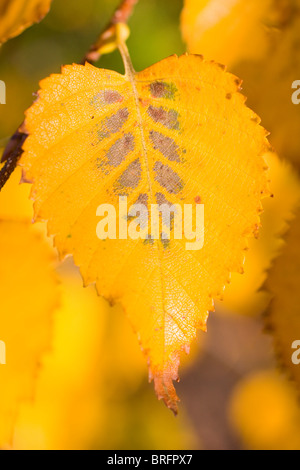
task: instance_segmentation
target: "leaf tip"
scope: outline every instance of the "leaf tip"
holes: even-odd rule
[[[178,403],[180,400],[178,397],[173,383],[174,381],[179,382],[178,370],[180,359],[180,352],[178,352],[173,355],[172,360],[165,364],[163,369],[152,367],[149,363],[149,381],[154,381],[154,387],[158,400],[162,400],[169,409],[173,412],[175,416],[178,414]],[[187,345],[186,353],[190,352]]]
[[[173,412],[175,416],[178,414],[178,402],[180,401],[176,393],[175,388],[172,381],[179,381],[177,374],[176,373],[176,377],[171,373],[166,372],[158,373],[154,375],[150,374],[150,380],[154,380],[154,386],[155,390],[158,400],[163,400],[166,406]]]

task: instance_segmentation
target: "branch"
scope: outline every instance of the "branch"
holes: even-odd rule
[[[140,0],[123,0],[120,5],[115,12],[113,16],[109,26],[113,24],[122,23],[127,23],[129,19],[133,12],[133,10],[135,6],[138,2]]]
[[[99,37],[96,43],[91,47],[89,51],[84,58],[82,62],[83,64],[86,62],[93,63],[99,60],[102,54],[106,52],[111,52],[118,47],[115,41],[116,30],[115,26],[120,23],[127,24],[133,12],[135,6],[139,0],[122,0],[121,4],[116,10],[111,20]]]
[[[17,130],[15,134],[12,136],[5,149],[2,156],[1,163],[5,162],[4,166],[0,172],[0,192],[6,183],[15,169],[20,158],[23,152],[22,147],[28,135],[19,130]]]

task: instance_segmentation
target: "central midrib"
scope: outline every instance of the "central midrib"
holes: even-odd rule
[[[155,204],[156,202],[154,198],[148,155],[145,137],[143,124],[143,120],[141,112],[139,100],[139,96],[136,84],[136,73],[132,65],[127,48],[121,52],[125,64],[126,76],[131,84],[134,98],[138,124],[140,135],[142,149],[142,153],[143,161],[147,177],[147,179],[151,204]],[[167,313],[165,306],[165,289],[163,269],[162,254],[162,247],[158,239],[155,240],[157,250],[159,265],[160,275],[161,293],[163,317],[163,363],[165,363],[165,317]]]

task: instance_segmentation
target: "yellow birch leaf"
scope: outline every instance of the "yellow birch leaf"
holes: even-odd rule
[[[275,348],[280,365],[284,367],[288,374],[295,382],[299,391],[300,389],[300,369],[299,362],[297,358],[297,347],[292,348],[295,341],[299,341],[298,350],[300,347],[300,319],[299,284],[300,262],[299,244],[300,230],[300,211],[298,210],[295,220],[292,223],[285,240],[285,245],[282,250],[281,254],[276,260],[270,272],[265,286],[272,296],[272,300],[265,317],[267,329],[272,333]],[[293,355],[296,357],[293,362]]]
[[[0,314],[0,339],[5,343],[6,351],[6,365],[0,365],[0,448],[8,448],[11,444],[14,423],[18,412],[18,407],[21,402],[32,398],[41,355],[51,346],[51,335],[52,313],[58,302],[56,279],[51,268],[52,256],[48,246],[41,242],[41,237],[30,231],[30,225],[25,222],[6,221],[0,220],[0,280],[1,309]]]
[[[0,16],[1,20],[0,25],[0,45],[7,41],[9,39],[19,35],[20,34],[34,23],[40,22],[49,11],[52,0],[0,0]]]
[[[271,134],[270,141],[280,156],[290,160],[300,166],[300,139],[298,138],[300,123],[299,103],[300,73],[300,51],[299,47],[300,35],[300,0],[254,0],[250,2],[246,0],[185,0],[185,6],[182,16],[182,31],[190,52],[203,54],[207,59],[213,59],[229,66],[231,71],[243,78],[243,89],[248,99],[248,104],[255,109],[262,119],[264,124]]]
[[[72,253],[86,284],[95,282],[99,293],[111,301],[121,302],[136,332],[149,363],[150,377],[154,379],[157,396],[176,412],[178,401],[172,381],[177,380],[180,353],[187,350],[199,327],[205,331],[208,312],[213,310],[213,299],[221,294],[233,270],[241,273],[248,237],[258,230],[261,201],[268,193],[266,165],[262,156],[269,147],[265,131],[259,124],[259,118],[244,105],[245,99],[239,92],[240,81],[217,64],[204,61],[200,55],[171,56],[139,73],[134,72],[130,62],[126,62],[126,75],[90,66],[73,65],[64,67],[61,74],[53,75],[41,82],[39,98],[26,113],[26,126],[29,136],[24,145],[24,153],[21,159],[25,181],[34,182],[32,193],[36,220],[47,220],[49,233],[55,236],[55,244],[61,256]],[[137,202],[144,204],[149,213],[152,204],[162,203],[195,206],[201,202],[205,209],[205,241],[202,249],[191,251],[187,249],[186,239],[175,239],[173,225],[169,241],[164,239],[161,231],[158,238],[98,239],[96,229],[100,218],[95,215],[100,204],[110,204],[121,218],[120,224],[130,229],[133,221],[124,219],[119,207],[119,196],[128,197],[128,207]]]

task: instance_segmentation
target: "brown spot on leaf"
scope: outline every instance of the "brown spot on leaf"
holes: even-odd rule
[[[156,200],[159,205],[161,205],[166,204],[170,209],[173,205],[173,203],[167,200],[167,199],[164,194],[159,192],[160,193],[156,193]],[[171,212],[170,215],[170,219],[168,215],[167,213],[166,215],[166,219],[162,218],[163,220],[163,224],[167,225],[169,221],[170,220],[173,227],[174,213],[175,212]]]
[[[148,236],[143,242],[144,245],[153,245],[154,243],[154,239],[152,239],[152,238]]]
[[[103,105],[107,104],[111,104],[124,101],[123,100],[123,98],[117,91],[113,90],[104,90],[97,94],[91,99],[90,104],[93,107],[97,109],[102,107]]]
[[[168,83],[160,81],[155,81],[157,82],[151,83],[150,88],[151,95],[155,98],[161,98],[170,99],[174,100],[176,92],[178,91],[176,85],[173,83]]]
[[[164,82],[153,82],[155,83],[151,83],[150,87],[151,95],[156,98],[161,98],[165,96],[166,90],[166,86]]]
[[[115,133],[119,131],[127,120],[129,116],[129,112],[127,108],[123,108],[117,111],[118,112],[111,116],[106,118],[104,124],[105,127],[109,133]]]
[[[97,141],[93,141],[92,144],[92,146],[94,146],[98,144],[104,139],[108,138],[110,135],[109,133],[104,130],[103,131],[103,127],[102,129],[97,130]]]
[[[150,139],[152,142],[153,146],[155,150],[159,150],[165,157],[171,161],[173,161],[180,162],[179,149],[178,145],[177,145],[173,139],[160,133],[155,131],[151,131],[150,134]]]
[[[148,195],[145,193],[141,193],[134,204],[135,206],[138,204],[143,205],[147,210],[148,211]],[[142,211],[137,210],[137,213],[140,220],[140,224],[142,228],[145,228],[148,223],[148,212],[146,214]],[[128,215],[127,220],[132,220],[136,218],[137,217],[136,215],[132,216]]]
[[[166,238],[165,239],[165,234],[162,232],[160,236],[160,240],[163,246],[163,247],[165,250],[170,248],[170,239]]]
[[[160,193],[156,193],[156,198],[157,202],[159,205],[166,204],[170,207],[173,205],[172,203],[168,201],[164,194],[159,192]]]
[[[103,92],[103,96],[105,103],[110,104],[111,104],[124,101],[123,100],[123,98],[117,91],[113,90],[106,90]]]
[[[227,93],[226,95],[226,99],[229,100],[233,99],[232,98],[232,94],[231,93]]]
[[[173,171],[169,166],[165,165],[161,162],[156,162],[154,168],[156,174],[155,178],[158,183],[163,187],[171,194],[177,194],[181,191],[183,187],[183,183],[181,179],[178,174]]]
[[[261,120],[258,116],[253,116],[251,119],[251,121],[256,122],[254,123],[260,124]]]
[[[141,179],[141,165],[139,159],[136,159],[135,161],[131,163],[120,177],[118,181],[119,185],[125,188],[130,188],[135,189],[138,185]]]
[[[120,165],[125,159],[128,154],[134,150],[134,137],[132,134],[128,133],[121,138],[116,141],[111,147],[106,155],[109,163],[109,165],[116,167]]]
[[[180,127],[178,119],[179,116],[177,111],[173,110],[167,110],[162,107],[157,108],[159,107],[150,106],[148,109],[148,113],[149,115],[154,121],[163,125],[169,129],[179,129]]]
[[[146,206],[148,205],[148,196],[149,195],[141,193],[143,194],[140,194],[136,202],[136,204],[142,204]]]
[[[201,200],[202,201],[200,196],[196,196],[194,199],[195,203],[197,204],[201,204]]]
[[[140,97],[139,96],[139,101],[142,106],[145,107],[149,106],[150,102],[150,100],[148,99],[144,99]]]
[[[96,139],[92,141],[91,145],[94,146],[99,144],[103,140],[110,137],[110,135],[116,133],[120,131],[127,120],[129,116],[129,112],[127,108],[122,108],[114,114],[109,117],[106,117],[105,120],[100,123],[96,124],[96,125],[90,133],[94,138],[96,135]]]
[[[234,82],[238,88],[239,92],[242,88],[243,81],[241,79],[237,78],[236,79],[235,77]]]

